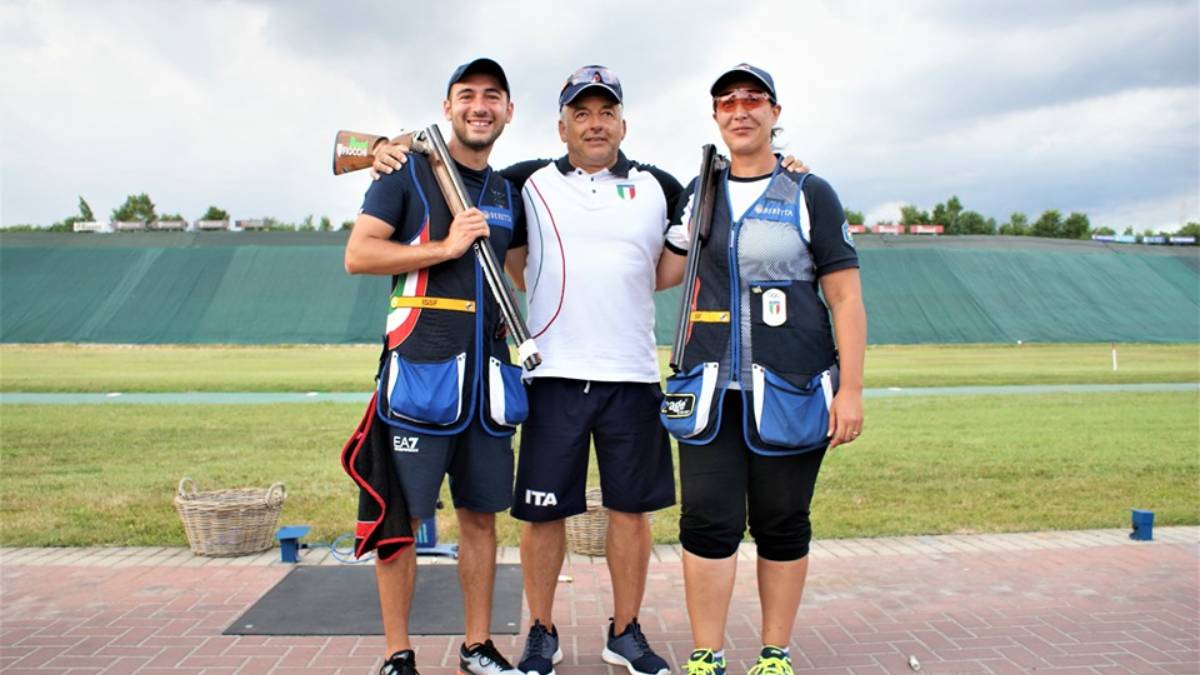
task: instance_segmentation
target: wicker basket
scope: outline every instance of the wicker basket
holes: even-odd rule
[[[585,496],[586,512],[567,518],[565,525],[568,548],[573,553],[591,556],[605,556],[608,521],[608,510],[602,504],[602,491],[598,486],[586,489]],[[646,514],[647,520],[652,522],[653,518],[652,514]]]
[[[192,552],[199,556],[226,557],[252,554],[268,550],[274,545],[274,535],[286,495],[284,484],[276,483],[265,489],[234,489],[198,492],[195,483],[186,477],[181,480],[174,502],[182,521]]]
[[[591,556],[604,556],[608,521],[608,511],[602,504],[602,493],[600,487],[587,488],[585,495],[586,512],[567,518],[565,525],[568,548],[573,553]]]

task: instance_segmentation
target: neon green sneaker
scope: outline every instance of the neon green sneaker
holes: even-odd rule
[[[704,649],[698,649],[692,652],[686,665],[686,675],[725,675],[726,667],[726,662],[723,656],[718,660],[712,650]]]
[[[768,645],[763,647],[755,665],[749,670],[747,675],[794,675],[790,657],[780,648]]]

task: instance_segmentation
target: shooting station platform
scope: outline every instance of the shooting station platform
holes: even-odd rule
[[[1132,541],[1127,530],[931,536],[815,541],[807,586],[791,649],[796,673],[906,673],[914,656],[922,673],[1200,673],[1200,527],[1158,527],[1152,541]],[[184,548],[0,548],[0,671],[6,673],[207,674],[226,673],[375,673],[385,646],[380,636],[227,636],[222,632],[297,566],[280,562],[278,550],[243,558],[197,558]],[[568,555],[555,605],[565,661],[555,669],[561,675],[619,675],[599,659],[611,603],[607,569],[602,559]],[[678,670],[691,649],[678,546],[655,547],[641,620],[652,645]],[[745,673],[760,648],[753,546],[743,546],[725,645],[731,673]],[[414,637],[421,675],[453,675],[459,637]],[[338,565],[325,548],[304,551],[299,567]],[[523,636],[496,635],[496,644],[508,658],[519,658]],[[516,549],[501,550],[501,564],[519,563]],[[422,559],[421,565],[453,565],[451,558]]]

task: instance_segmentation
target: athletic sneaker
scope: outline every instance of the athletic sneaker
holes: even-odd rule
[[[522,657],[516,669],[525,675],[554,675],[554,665],[562,661],[563,654],[560,648],[556,628],[549,630],[536,619],[534,624],[531,628],[527,637]]]
[[[790,657],[780,648],[768,645],[763,647],[755,665],[749,670],[747,675],[794,675]]]
[[[474,645],[469,650],[464,643],[460,649],[460,660],[459,671],[464,675],[519,675],[518,671],[499,653],[490,639],[483,643]]]
[[[724,656],[719,659],[717,659],[713,651],[706,649],[698,649],[692,652],[686,665],[686,671],[687,675],[725,675],[726,663]]]
[[[419,675],[415,667],[415,655],[412,649],[395,652],[385,661],[379,671],[379,675]]]
[[[614,625],[611,619],[608,633],[607,644],[602,653],[603,661],[613,665],[624,666],[631,675],[669,675],[670,671],[667,662],[652,651],[635,617],[620,636],[614,636]]]

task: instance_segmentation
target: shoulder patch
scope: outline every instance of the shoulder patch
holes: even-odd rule
[[[842,234],[845,241],[851,248],[855,247],[851,231],[847,220],[844,220],[842,224]]]

